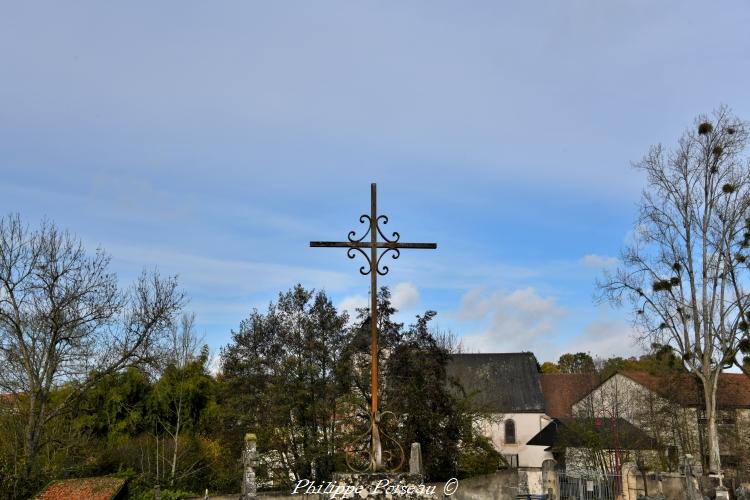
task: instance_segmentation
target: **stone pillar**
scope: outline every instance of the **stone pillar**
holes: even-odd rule
[[[636,464],[632,462],[627,462],[622,465],[621,483],[622,481],[622,496],[623,500],[636,500],[638,495],[638,485],[637,481],[638,471]]]
[[[154,496],[155,500],[161,500],[161,496],[160,485],[157,484],[154,489]]]
[[[257,499],[257,487],[254,468],[256,467],[258,462],[257,457],[257,440],[256,435],[252,433],[245,434],[245,445],[243,455],[244,471],[241,500]]]
[[[559,498],[559,491],[557,479],[556,462],[554,459],[547,459],[542,462],[542,491],[547,494],[549,500],[555,500]]]
[[[411,449],[409,461],[409,474],[418,474],[423,475],[424,471],[422,459],[421,447],[420,443],[416,442],[411,444]]]
[[[689,500],[701,500],[703,497],[700,492],[696,478],[693,471],[692,456],[693,455],[687,454],[683,456],[683,470],[685,481],[685,497]]]

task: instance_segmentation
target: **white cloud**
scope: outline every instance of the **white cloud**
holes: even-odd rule
[[[628,357],[642,354],[642,348],[636,338],[636,333],[630,324],[623,320],[607,318],[601,318],[593,321],[586,326],[582,332],[571,341],[569,345],[575,347],[565,352],[590,352],[592,356],[604,358],[615,356]]]
[[[468,351],[497,352],[538,351],[547,349],[551,341],[549,337],[555,330],[559,321],[568,313],[564,308],[557,305],[555,299],[538,295],[534,288],[528,287],[509,292],[499,291],[487,296],[483,294],[481,289],[471,290],[463,296],[458,316],[465,321],[489,321],[489,325],[475,333],[463,336],[464,343]]]
[[[420,295],[415,285],[409,282],[402,282],[394,286],[392,292],[392,304],[395,309],[399,311],[406,311],[412,309],[418,305],[420,301]]]
[[[615,266],[619,263],[619,259],[615,257],[606,256],[602,256],[594,254],[588,254],[581,258],[580,261],[581,264],[587,267],[597,269],[602,269],[610,267]]]
[[[472,289],[464,295],[457,315],[459,320],[477,325],[472,333],[470,326],[463,330],[471,332],[462,337],[467,352],[509,352],[532,351],[540,362],[557,360],[562,353],[588,352],[595,357],[607,358],[613,356],[627,357],[641,355],[643,348],[636,339],[636,333],[625,319],[610,316],[606,311],[600,311],[599,317],[585,324],[580,332],[572,335],[566,334],[564,321],[570,312],[552,297],[541,296],[533,287],[526,287],[509,292],[499,291],[489,294],[481,289]]]
[[[349,316],[350,322],[352,322],[357,319],[357,309],[369,307],[369,298],[361,295],[352,295],[346,297],[338,304],[337,309],[341,312],[347,312]]]

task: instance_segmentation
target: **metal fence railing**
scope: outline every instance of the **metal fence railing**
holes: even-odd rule
[[[616,474],[585,477],[570,475],[563,472],[558,472],[557,477],[559,496],[560,500],[616,500],[622,489],[622,483],[621,476]]]

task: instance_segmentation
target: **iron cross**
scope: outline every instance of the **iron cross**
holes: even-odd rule
[[[399,232],[393,232],[390,238],[386,237],[380,226],[380,221],[384,225],[388,223],[388,216],[377,214],[377,200],[376,183],[371,183],[371,206],[370,215],[364,214],[360,216],[360,222],[369,224],[368,230],[360,237],[356,238],[356,231],[350,231],[348,235],[348,241],[341,242],[325,241],[310,241],[310,247],[348,248],[347,255],[350,259],[354,259],[358,252],[363,255],[368,264],[360,267],[360,274],[371,276],[370,291],[371,305],[370,310],[371,322],[371,395],[370,416],[372,428],[371,451],[371,468],[375,471],[382,470],[382,452],[378,427],[379,418],[378,405],[378,356],[377,303],[377,275],[386,275],[389,270],[387,265],[381,265],[381,259],[391,251],[393,260],[399,258],[401,249],[437,249],[437,243],[410,243],[400,242],[400,236]],[[364,241],[368,234],[370,242]],[[378,249],[384,249],[378,256]],[[369,249],[369,255],[363,249]],[[378,241],[379,234],[383,241]]]

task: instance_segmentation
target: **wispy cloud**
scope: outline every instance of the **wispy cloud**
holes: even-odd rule
[[[478,331],[462,336],[466,349],[487,352],[539,351],[545,349],[554,334],[559,321],[567,315],[566,309],[558,305],[554,298],[540,296],[531,286],[509,292],[499,291],[487,295],[480,289],[471,290],[463,296],[459,310],[458,317],[468,322],[490,322],[480,327]]]
[[[351,323],[352,323],[358,318],[358,309],[369,308],[369,298],[362,295],[352,295],[346,297],[339,302],[338,306],[338,310],[347,312]]]
[[[270,292],[274,294],[298,283],[305,283],[307,287],[322,288],[332,291],[341,291],[352,282],[352,276],[343,272],[323,271],[319,269],[268,262],[244,260],[221,259],[200,255],[185,253],[174,250],[141,246],[137,247],[118,244],[105,244],[104,246],[114,259],[138,266],[157,266],[164,272],[179,274],[184,285],[202,291],[209,289],[219,292],[230,286],[234,294],[243,293]]]
[[[580,263],[586,267],[597,269],[604,269],[609,268],[615,266],[619,263],[619,259],[615,257],[603,256],[595,254],[588,254],[580,259]]]
[[[414,309],[420,302],[420,295],[415,285],[409,282],[403,282],[395,285],[392,290],[392,304],[394,308],[400,311],[408,311]]]
[[[637,340],[636,335],[631,325],[624,320],[613,318],[600,318],[589,323],[580,334],[572,339],[569,345],[577,352],[588,352],[595,356],[604,358],[613,356],[626,357],[638,355],[643,352],[643,348]]]

